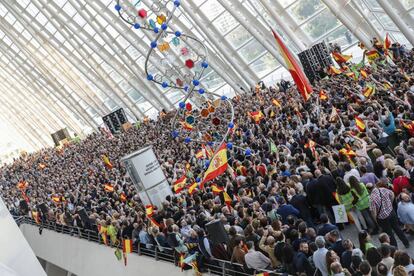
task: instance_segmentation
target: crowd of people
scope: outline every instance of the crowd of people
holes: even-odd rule
[[[199,268],[217,258],[240,264],[236,269],[249,273],[253,271],[272,270],[298,275],[413,275],[414,269],[411,258],[404,248],[410,248],[408,237],[414,233],[414,120],[414,51],[403,50],[389,64],[382,54],[375,60],[361,68],[366,73],[350,76],[345,73],[330,76],[315,82],[312,97],[305,103],[293,84],[285,82],[267,88],[263,83],[232,99],[235,112],[234,128],[227,141],[239,146],[227,150],[228,168],[226,172],[189,195],[187,188],[166,198],[161,209],[155,207],[150,221],[120,158],[147,145],[153,145],[161,166],[171,185],[185,174],[189,185],[204,172],[207,159],[195,157],[201,145],[193,142],[187,143],[171,136],[170,116],[174,111],[164,113],[156,120],[147,120],[136,127],[110,137],[104,133],[94,133],[78,143],[69,144],[60,149],[49,148],[24,156],[1,168],[0,193],[12,214],[32,217],[38,221],[87,229],[107,235],[109,245],[117,245],[121,239],[129,239],[145,248],[171,249],[186,256],[196,253]],[[220,220],[229,236],[226,243],[213,243],[204,225],[214,220]],[[350,223],[336,223],[332,206],[344,204]],[[355,227],[354,239],[343,239],[341,229]],[[212,183],[226,191],[232,201],[227,205],[222,192],[214,192]],[[247,113],[260,111],[264,116],[257,121]],[[374,89],[370,94],[365,93],[369,87]],[[398,248],[397,237],[404,247]],[[378,235],[378,242],[374,242],[372,236]],[[353,65],[343,64],[345,70]]]

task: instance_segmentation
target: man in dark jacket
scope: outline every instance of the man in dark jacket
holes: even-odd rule
[[[308,244],[305,242],[301,242],[299,248],[299,250],[295,255],[293,259],[293,265],[297,275],[304,273],[307,275],[314,275],[315,269],[311,264],[308,258],[309,250]]]

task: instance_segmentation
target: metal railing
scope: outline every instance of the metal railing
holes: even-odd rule
[[[13,217],[18,226],[22,224],[27,224],[39,227],[39,234],[44,229],[51,230],[63,234],[74,236],[91,242],[95,242],[113,248],[118,248],[122,249],[120,245],[116,246],[112,245],[105,245],[99,235],[96,231],[58,224],[51,222],[42,222],[38,224],[32,219],[28,217]],[[204,262],[200,269],[203,273],[226,276],[245,276],[254,275],[266,272],[270,275],[282,275],[274,271],[265,270],[261,271],[251,270],[238,263],[234,263],[224,260],[214,258],[210,258]],[[139,243],[133,245],[133,252],[139,255],[151,257],[158,261],[165,261],[178,266],[178,255],[174,249],[165,247],[161,248],[157,245],[146,246]]]

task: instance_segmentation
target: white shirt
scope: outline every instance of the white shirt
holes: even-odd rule
[[[319,248],[318,250],[314,252],[313,256],[313,260],[316,268],[320,271],[323,276],[328,276],[329,274],[327,269],[326,256],[328,249],[324,248]]]
[[[352,169],[348,172],[345,173],[344,178],[345,183],[349,183],[349,179],[351,176],[355,176],[359,182],[360,180],[360,175],[358,171],[359,170],[357,170],[353,168],[354,169]]]

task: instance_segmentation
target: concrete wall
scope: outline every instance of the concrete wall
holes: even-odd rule
[[[113,248],[108,247],[67,235],[44,229],[41,236],[37,227],[31,225],[23,224],[19,227],[37,256],[61,268],[79,276],[114,276],[118,275],[127,276],[155,276],[159,275],[176,276],[186,276],[193,275],[192,271],[181,272],[179,268],[170,263],[159,261],[149,257],[139,256],[133,253],[128,255],[128,265],[124,266],[123,260],[119,262],[115,257]]]

